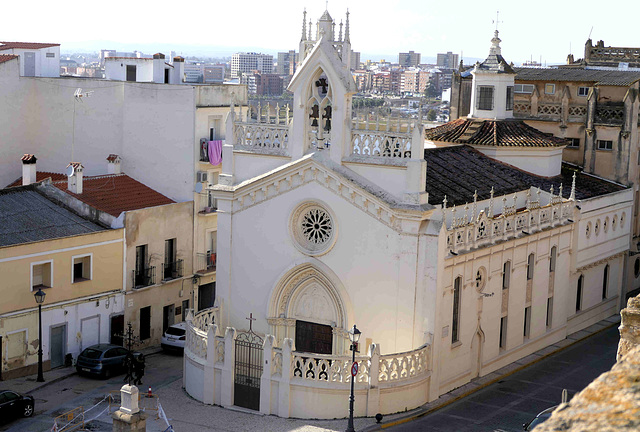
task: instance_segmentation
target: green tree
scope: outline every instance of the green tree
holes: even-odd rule
[[[427,120],[430,121],[435,121],[437,116],[437,114],[435,110],[434,109],[430,109],[427,114]]]

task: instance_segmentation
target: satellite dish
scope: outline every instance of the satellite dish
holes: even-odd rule
[[[200,194],[202,192],[203,188],[203,184],[201,182],[197,182],[199,183],[196,183],[195,188],[196,193]]]
[[[73,166],[71,165],[69,165],[66,169],[66,173],[68,177],[70,177],[74,174],[75,170]]]

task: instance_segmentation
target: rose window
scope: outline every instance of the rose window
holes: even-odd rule
[[[309,255],[320,255],[330,250],[335,241],[336,231],[335,219],[330,211],[317,203],[311,202],[307,202],[300,205],[292,214],[290,221],[290,232],[294,240],[294,245],[303,253]]]
[[[320,244],[326,242],[331,238],[332,228],[332,222],[330,216],[323,210],[319,208],[314,208],[303,215],[302,226],[302,232],[305,238],[311,243]]]

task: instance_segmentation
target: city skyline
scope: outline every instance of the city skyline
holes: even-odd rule
[[[584,44],[590,35],[593,41],[604,40],[606,46],[640,46],[640,38],[619,25],[618,13],[622,8],[599,8],[597,16],[592,13],[595,2],[587,2],[586,7],[574,8],[567,4],[542,0],[534,8],[523,10],[504,0],[480,4],[465,0],[458,2],[456,8],[438,8],[423,2],[411,0],[398,0],[387,3],[384,13],[363,0],[328,2],[328,10],[338,25],[349,8],[353,50],[362,52],[362,59],[397,61],[398,53],[411,50],[421,53],[424,58],[435,57],[437,53],[451,51],[466,59],[484,58],[488,51],[498,11],[498,26],[505,58],[517,64],[531,60],[549,64],[564,63],[571,50],[576,59],[583,56]],[[241,20],[234,3],[213,4],[196,1],[193,7],[173,10],[153,9],[144,5],[116,0],[107,8],[99,8],[75,1],[66,4],[64,11],[54,3],[36,2],[37,14],[33,14],[34,5],[14,2],[7,5],[7,16],[22,17],[31,15],[28,27],[23,19],[8,20],[3,26],[2,40],[14,41],[60,43],[62,52],[105,49],[155,51],[172,49],[183,55],[228,56],[237,51],[255,51],[269,53],[297,48],[302,29],[302,13],[306,6],[308,20],[316,21],[325,9],[325,3],[284,1],[275,10],[269,3],[252,0],[244,2]],[[89,26],[96,26],[100,31],[86,31]],[[70,25],[60,25],[67,19],[71,20]]]

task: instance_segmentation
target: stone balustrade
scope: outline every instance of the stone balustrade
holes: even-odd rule
[[[289,106],[283,107],[277,106],[273,107],[268,103],[264,108],[259,104],[255,111],[251,106],[247,111],[246,117],[243,120],[240,114],[237,115],[237,119],[233,123],[233,133],[234,145],[241,149],[243,148],[251,150],[260,149],[279,154],[288,154],[289,142],[289,130],[292,120]],[[255,112],[255,118],[252,117]]]
[[[400,117],[394,118],[390,117],[382,118],[378,116],[373,121],[367,116],[363,118],[356,118],[352,120],[351,154],[357,156],[393,158],[410,158],[411,154],[412,132],[415,126],[409,121]]]
[[[496,216],[493,215],[493,196],[489,202],[489,206],[478,213],[476,209],[487,204],[474,202],[469,215],[470,206],[466,205],[462,210],[456,206],[446,209],[446,197],[443,206],[444,219],[447,224],[447,248],[455,254],[461,252],[494,244],[499,241],[504,241],[524,235],[528,235],[539,231],[572,222],[571,218],[574,212],[575,202],[573,198],[566,200],[561,197],[562,190],[559,195],[554,195],[552,187],[547,205],[541,205],[540,191],[538,190],[536,200],[532,200],[530,191],[527,195],[525,204],[523,208],[518,208],[518,196],[514,195],[511,204],[507,204],[508,199],[503,197],[502,213]],[[575,182],[572,191],[572,197],[575,186]]]
[[[344,417],[348,414],[346,401],[350,392],[352,357],[348,355],[324,355],[293,351],[293,341],[286,337],[279,346],[275,346],[275,338],[268,334],[264,338],[260,387],[260,412],[285,417],[308,418],[327,418]],[[431,393],[431,345],[426,344],[415,350],[401,353],[380,355],[380,347],[376,344],[371,344],[366,354],[355,356],[359,367],[353,383],[360,402],[356,405],[356,416],[372,416],[378,413],[386,414],[417,407],[427,402]],[[188,313],[183,380],[186,391],[194,398],[208,404],[218,404],[226,407],[234,405],[235,353],[236,330],[230,327],[226,329],[224,336],[218,335],[218,326],[212,323],[215,315],[214,307],[195,314]]]

